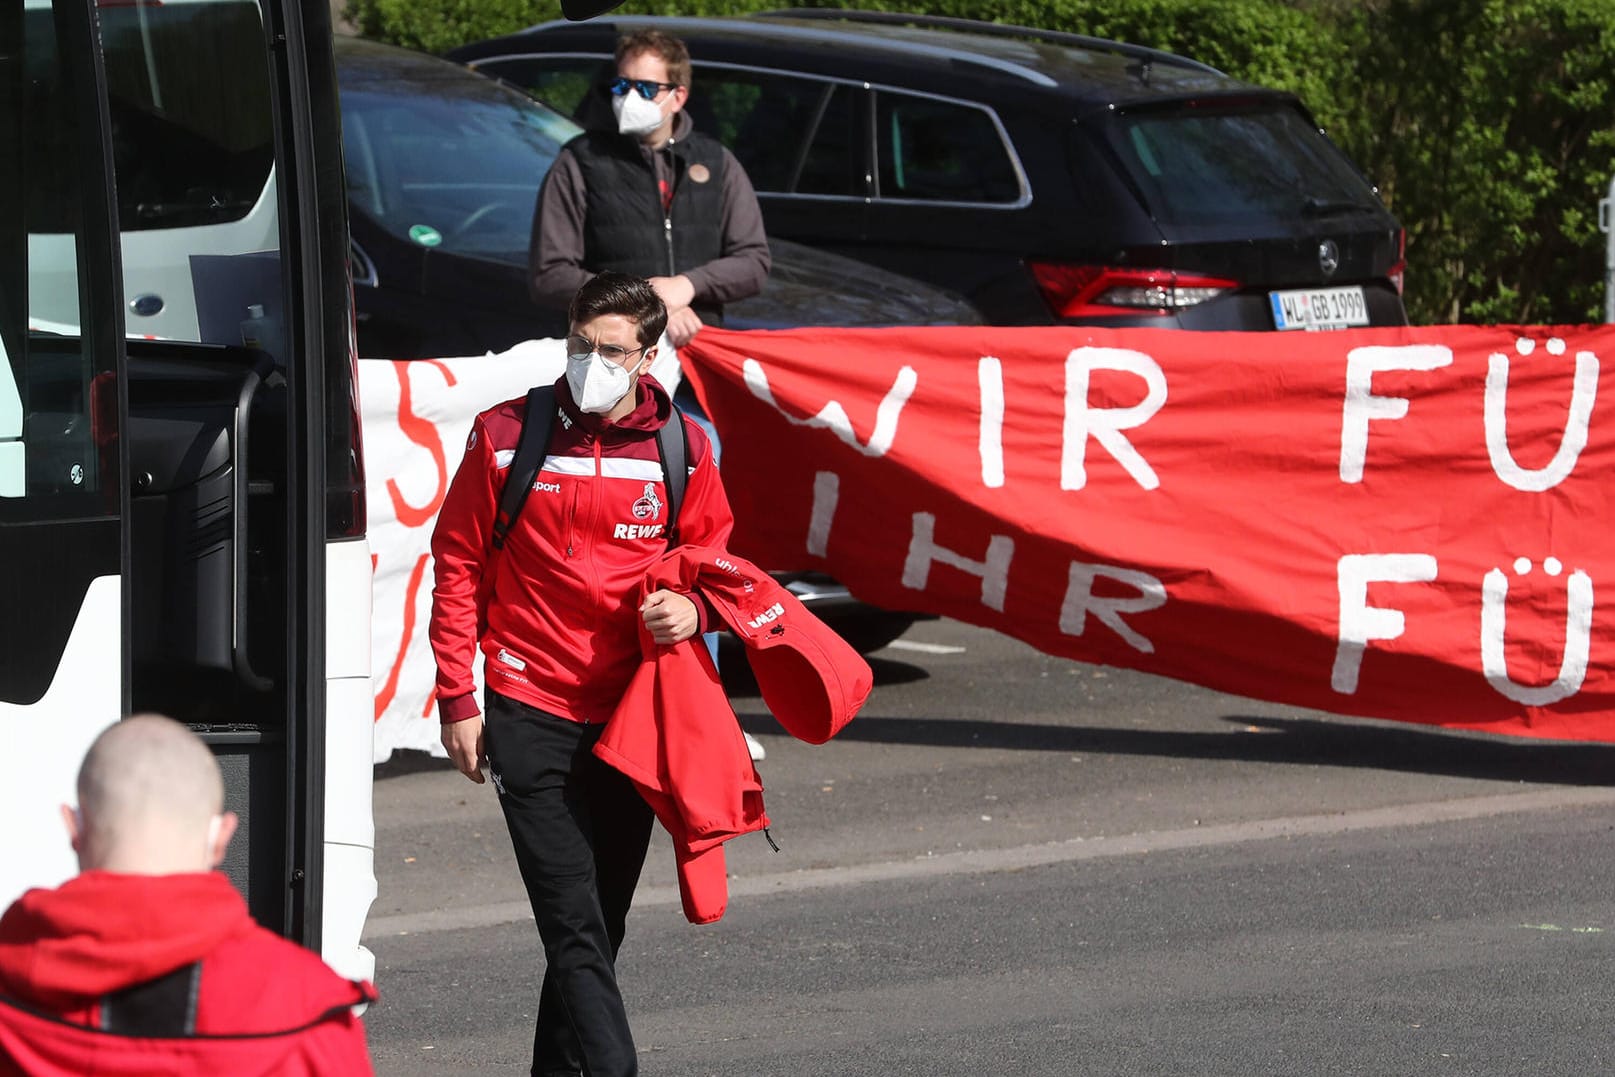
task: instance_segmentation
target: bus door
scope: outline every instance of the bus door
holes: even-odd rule
[[[190,724],[212,747],[224,771],[227,804],[243,821],[224,866],[264,925],[318,948],[323,938],[326,844],[333,829],[343,850],[362,845],[362,880],[344,888],[361,911],[342,920],[353,950],[374,883],[370,868],[368,655],[328,654],[327,604],[363,619],[337,638],[368,637],[369,560],[365,553],[337,104],[324,0],[28,0],[4,18],[8,140],[5,179],[20,195],[5,200],[3,315],[13,392],[0,385],[0,491],[0,495],[1,721],[35,730],[57,750],[51,789],[16,794],[36,810],[72,798],[68,784],[90,738],[122,714],[155,710]],[[327,819],[328,785],[354,787],[338,817]],[[26,882],[58,882],[71,868],[58,857]],[[0,880],[28,875],[5,849]],[[329,735],[337,736],[341,771],[328,774]],[[22,752],[0,768],[30,765]],[[345,714],[330,726],[334,698]]]
[[[0,721],[7,750],[0,775],[0,816],[5,819],[0,875],[8,902],[23,883],[58,881],[76,870],[57,806],[73,800],[72,781],[88,743],[127,707],[124,581],[126,495],[120,433],[122,352],[116,227],[111,205],[111,162],[98,91],[101,73],[89,7],[82,4],[42,8],[0,5],[0,263],[0,648]],[[32,234],[48,230],[61,250],[62,272],[54,276],[49,318],[35,318]]]

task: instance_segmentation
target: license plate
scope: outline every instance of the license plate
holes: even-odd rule
[[[1268,293],[1276,327],[1280,330],[1330,330],[1369,325],[1369,321],[1363,289],[1359,286],[1277,291]]]

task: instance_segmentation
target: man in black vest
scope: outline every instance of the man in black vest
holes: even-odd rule
[[[621,35],[616,46],[616,78],[602,87],[611,103],[615,129],[586,131],[563,147],[539,192],[530,247],[530,291],[537,304],[565,310],[580,287],[597,273],[612,269],[648,279],[668,310],[666,335],[673,348],[682,348],[704,324],[721,324],[723,304],[758,294],[766,281],[771,261],[761,213],[751,182],[735,156],[716,139],[696,131],[684,110],[692,81],[688,49],[680,39],[653,29]],[[702,427],[720,458],[722,444],[686,381],[675,394],[675,402]],[[764,747],[748,732],[745,737],[754,759],[764,758]],[[717,633],[704,636],[715,662],[719,654]]]
[[[538,304],[564,310],[581,285],[599,271],[614,270],[648,278],[669,311],[667,335],[673,347],[681,347],[705,324],[721,323],[722,304],[757,294],[767,278],[770,259],[761,213],[750,180],[733,154],[715,139],[695,131],[684,109],[689,94],[691,67],[687,48],[678,38],[649,29],[620,37],[616,51],[617,78],[606,86],[615,119],[615,130],[585,132],[570,142],[558,156],[540,191],[530,250],[530,287]]]

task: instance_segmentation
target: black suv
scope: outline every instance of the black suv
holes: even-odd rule
[[[688,107],[698,127],[722,139],[743,163],[757,188],[770,234],[820,246],[945,286],[970,298],[990,324],[1074,323],[1218,330],[1284,329],[1406,324],[1400,295],[1404,234],[1370,185],[1293,96],[1241,83],[1203,64],[1161,51],[1071,34],[944,18],[822,9],[718,19],[625,16],[551,23],[456,50],[449,57],[520,86],[589,127],[611,116],[599,91],[618,33],[652,26],[684,39],[693,55],[695,83]]]
[[[565,335],[565,314],[535,307],[527,291],[528,247],[539,186],[563,144],[581,131],[571,120],[507,86],[439,58],[353,37],[337,37],[335,55],[341,99],[359,354],[396,359],[502,351],[523,340]],[[773,238],[773,268],[761,295],[728,305],[725,325],[744,329],[815,325],[857,326],[980,323],[974,309],[951,292],[825,251]]]

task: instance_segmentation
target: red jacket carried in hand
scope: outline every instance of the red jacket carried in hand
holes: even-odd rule
[[[767,827],[760,780],[707,648],[698,637],[673,646],[658,646],[641,624],[640,641],[644,658],[593,751],[633,780],[673,839],[684,912],[690,922],[709,923],[722,917],[728,900],[723,843],[733,837]],[[810,743],[824,743],[852,719],[872,688],[872,671],[859,654],[778,582],[751,563],[714,547],[683,546],[671,551],[643,577],[640,598],[658,589],[700,594],[741,640],[764,702],[788,733]]]
[[[90,871],[53,890],[35,889],[23,894],[0,919],[0,1074],[63,1075],[209,1074],[256,1075],[371,1074],[363,1030],[351,1007],[376,999],[372,986],[342,979],[315,954],[256,925],[230,881],[219,872],[152,876]]]

